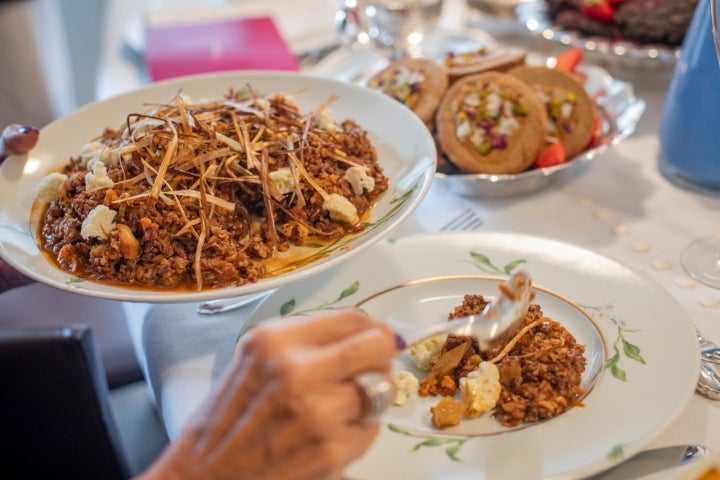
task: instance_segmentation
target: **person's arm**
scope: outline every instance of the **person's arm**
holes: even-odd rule
[[[363,371],[378,371],[390,378],[391,359],[398,354],[397,338],[386,326],[355,311],[344,311],[311,318],[291,318],[267,322],[249,332],[239,351],[208,400],[156,463],[139,480],[238,479],[267,480],[340,479],[347,466],[366,451],[379,431],[379,423],[364,423],[363,398],[353,378]]]
[[[39,132],[38,128],[18,125],[10,125],[3,130],[0,142],[0,164],[11,154],[22,154],[31,150],[37,144]],[[28,284],[33,281],[26,277],[6,263],[4,260],[0,259],[0,294],[10,289]]]

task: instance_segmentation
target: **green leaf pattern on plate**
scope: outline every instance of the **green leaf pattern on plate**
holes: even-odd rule
[[[612,345],[612,355],[605,362],[604,368],[609,370],[612,376],[617,379],[622,381],[627,382],[628,378],[626,370],[620,366],[621,359],[626,358],[639,363],[645,366],[646,362],[641,353],[640,347],[636,344],[631,342],[627,339],[627,335],[639,332],[628,328],[627,322],[619,319],[614,311],[614,306],[610,305],[600,306],[595,306],[581,305],[587,311],[598,321],[608,321],[616,328],[616,337]],[[623,444],[619,444],[612,447],[607,456],[608,460],[615,461],[622,459],[625,454]]]
[[[304,309],[303,310],[293,311],[296,305],[296,300],[292,298],[280,306],[280,316],[294,316],[307,315],[313,312],[337,309],[342,307],[345,305],[337,305],[343,300],[355,294],[359,290],[360,284],[356,279],[352,284],[340,292],[340,294],[333,300],[325,302],[317,306]]]
[[[605,362],[604,368],[609,370],[614,378],[624,381],[628,381],[627,373],[625,369],[620,366],[620,361],[626,358],[644,365],[646,362],[641,353],[640,347],[636,344],[628,340],[627,335],[638,332],[635,330],[629,329],[627,323],[619,319],[613,311],[613,306],[593,306],[583,305],[582,307],[591,313],[596,320],[603,320],[611,322],[615,326],[616,332],[616,337],[612,345],[612,355]]]
[[[497,274],[512,275],[516,269],[522,265],[527,263],[527,261],[523,259],[517,259],[510,262],[501,267],[496,266],[486,255],[474,251],[470,251],[470,263],[472,263],[483,272]]]
[[[608,460],[614,461],[616,460],[620,460],[624,455],[624,445],[622,444],[618,444],[613,447],[610,451],[607,456]]]
[[[384,223],[392,217],[412,196],[415,191],[420,187],[420,179],[411,188],[403,192],[400,192],[400,196],[394,196],[390,203],[392,206],[386,214],[375,222],[364,223],[365,228],[371,230]],[[398,194],[397,190],[394,195]]]
[[[394,424],[388,424],[388,429],[392,432],[418,439],[420,441],[415,444],[411,450],[413,452],[417,451],[424,447],[432,448],[435,447],[445,447],[445,453],[449,459],[456,462],[460,462],[459,452],[462,447],[470,438],[440,437],[416,435]]]

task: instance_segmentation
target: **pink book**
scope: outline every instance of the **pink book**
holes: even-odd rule
[[[234,70],[280,70],[295,71],[299,69],[298,62],[270,17],[257,17],[223,20],[205,23],[150,27],[146,28],[146,42],[145,61],[150,76],[153,81],[193,74]]]

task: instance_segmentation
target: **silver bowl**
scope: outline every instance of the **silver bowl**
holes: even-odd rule
[[[440,162],[434,181],[445,184],[447,188],[461,196],[477,198],[500,198],[516,196],[530,193],[545,187],[565,173],[577,170],[611,147],[619,143],[633,133],[646,108],[645,100],[635,98],[634,89],[630,83],[615,79],[600,67],[588,65],[580,65],[577,72],[587,76],[586,89],[591,97],[595,99],[597,111],[602,120],[602,134],[593,147],[557,166],[529,170],[515,174],[494,175],[490,174],[466,174],[459,171],[451,162],[444,158]],[[530,58],[529,62],[538,63],[542,60]]]

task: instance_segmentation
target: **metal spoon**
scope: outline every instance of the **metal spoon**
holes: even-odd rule
[[[481,351],[486,351],[497,345],[506,343],[518,330],[529,307],[532,296],[532,281],[528,273],[521,271],[515,274],[500,286],[499,293],[485,308],[479,315],[456,318],[451,321],[434,325],[405,340],[408,348],[435,336],[442,335],[472,336],[477,339]]]
[[[494,346],[507,341],[518,330],[527,311],[532,297],[532,282],[528,274],[522,271],[515,274],[500,286],[499,293],[485,308],[479,315],[460,317],[448,322],[439,323],[423,330],[409,339],[405,337],[406,349],[438,335],[472,336],[476,338],[481,351],[486,351]],[[392,403],[392,386],[386,377],[375,372],[367,372],[357,376],[355,380],[360,390],[364,393],[365,419],[370,422],[376,421]]]

